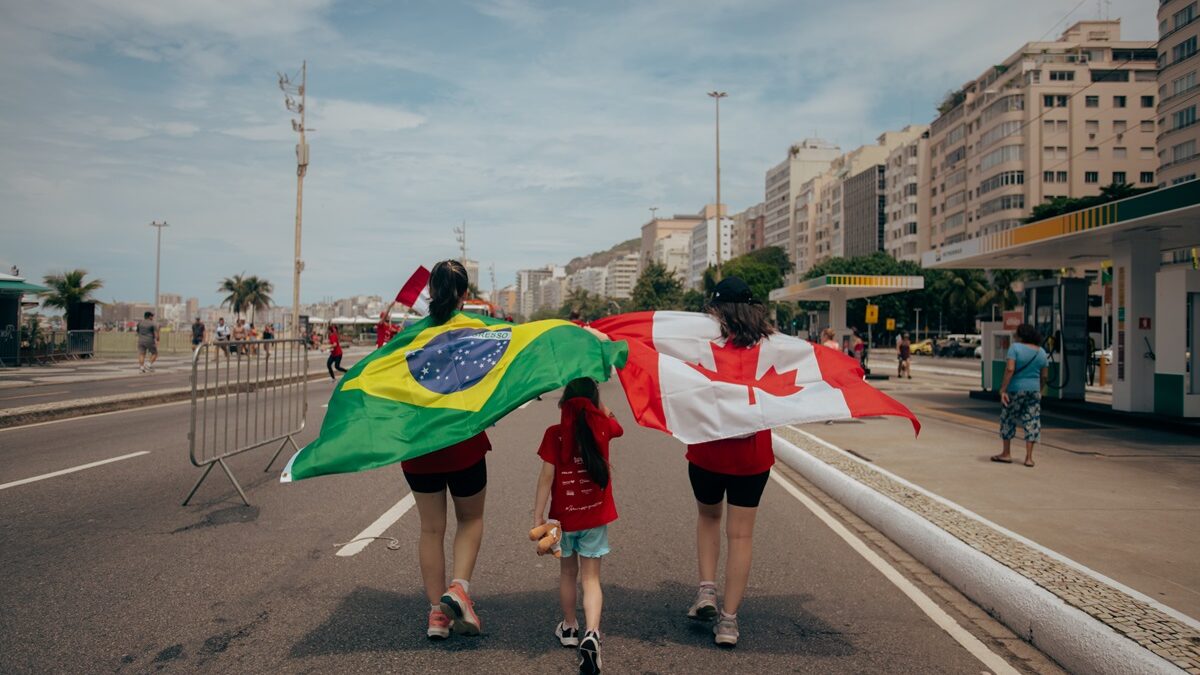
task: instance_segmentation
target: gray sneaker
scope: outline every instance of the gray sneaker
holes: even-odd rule
[[[717,616],[718,612],[717,603],[717,592],[715,588],[710,586],[701,586],[697,592],[696,599],[687,612],[687,616],[692,619],[702,621],[710,620]]]
[[[738,626],[736,617],[732,617],[722,616],[718,621],[714,627],[714,640],[717,645],[725,647],[732,647],[736,646],[739,636]]]

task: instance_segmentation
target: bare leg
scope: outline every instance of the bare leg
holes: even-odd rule
[[[453,546],[453,562],[454,578],[470,581],[481,544],[483,533],[483,517],[486,492],[486,488],[474,495],[465,498],[453,497],[457,526]]]
[[[1011,439],[1002,439],[1002,452],[998,457],[1006,458],[1010,457],[1011,447]]]
[[[560,558],[560,605],[563,612],[563,621],[568,626],[577,626],[577,620],[576,608],[577,604],[577,584],[579,567],[577,554],[570,557]]]
[[[1036,442],[1029,441],[1025,441],[1026,456],[1024,463],[1027,466],[1034,466],[1033,455],[1034,447]]]
[[[753,535],[757,509],[730,505],[728,511],[726,530],[728,549],[726,565],[726,575],[724,601],[722,609],[729,614],[736,614],[743,598],[748,581],[751,566]]]
[[[587,631],[599,631],[603,600],[600,577],[601,558],[581,558],[579,565],[582,581],[584,610]]]
[[[722,509],[722,504],[709,505],[697,502],[698,512],[697,529],[696,533],[699,577],[699,581],[715,581],[720,551],[720,544]]]
[[[419,560],[422,577],[427,597],[431,604],[438,604],[447,586],[445,574],[444,541],[447,513],[446,492],[443,490],[435,493],[412,492],[421,522],[421,530],[419,542]]]

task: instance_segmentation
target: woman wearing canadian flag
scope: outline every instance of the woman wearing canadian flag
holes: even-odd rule
[[[748,582],[752,553],[752,539],[758,504],[775,460],[771,432],[764,430],[746,436],[687,445],[688,474],[698,507],[697,550],[700,581],[695,600],[687,614],[694,620],[718,619],[713,631],[716,645],[735,647],[739,637],[737,614]],[[753,298],[750,287],[740,278],[727,277],[716,285],[707,310],[718,320],[726,345],[738,348],[735,354],[745,354],[756,364],[758,356],[749,352],[773,332],[765,307]],[[723,606],[718,610],[716,584],[723,505],[726,519],[727,555],[725,570],[725,590]]]

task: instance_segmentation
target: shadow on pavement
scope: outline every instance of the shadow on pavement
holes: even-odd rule
[[[448,641],[434,642],[424,637],[428,601],[421,595],[360,587],[347,596],[326,621],[291,647],[291,658],[369,652],[429,650],[443,651],[500,650],[535,656],[558,648],[551,631],[559,620],[556,586],[543,591],[483,596],[475,605],[484,623],[484,633],[478,637],[452,636]],[[681,645],[712,649],[712,623],[691,621],[682,615],[693,589],[678,583],[668,583],[651,592],[614,585],[604,585],[605,608],[602,629],[607,637],[628,639],[652,645]],[[803,608],[811,598],[805,595],[749,596],[739,618],[743,637],[737,648],[737,653],[784,653],[799,656],[849,656],[858,650],[845,635]]]

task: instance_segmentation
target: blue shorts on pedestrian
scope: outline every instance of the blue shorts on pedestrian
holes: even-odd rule
[[[564,532],[560,541],[561,553],[563,558],[568,558],[577,553],[582,557],[593,558],[599,558],[609,553],[610,549],[607,533],[608,525],[572,532]]]

